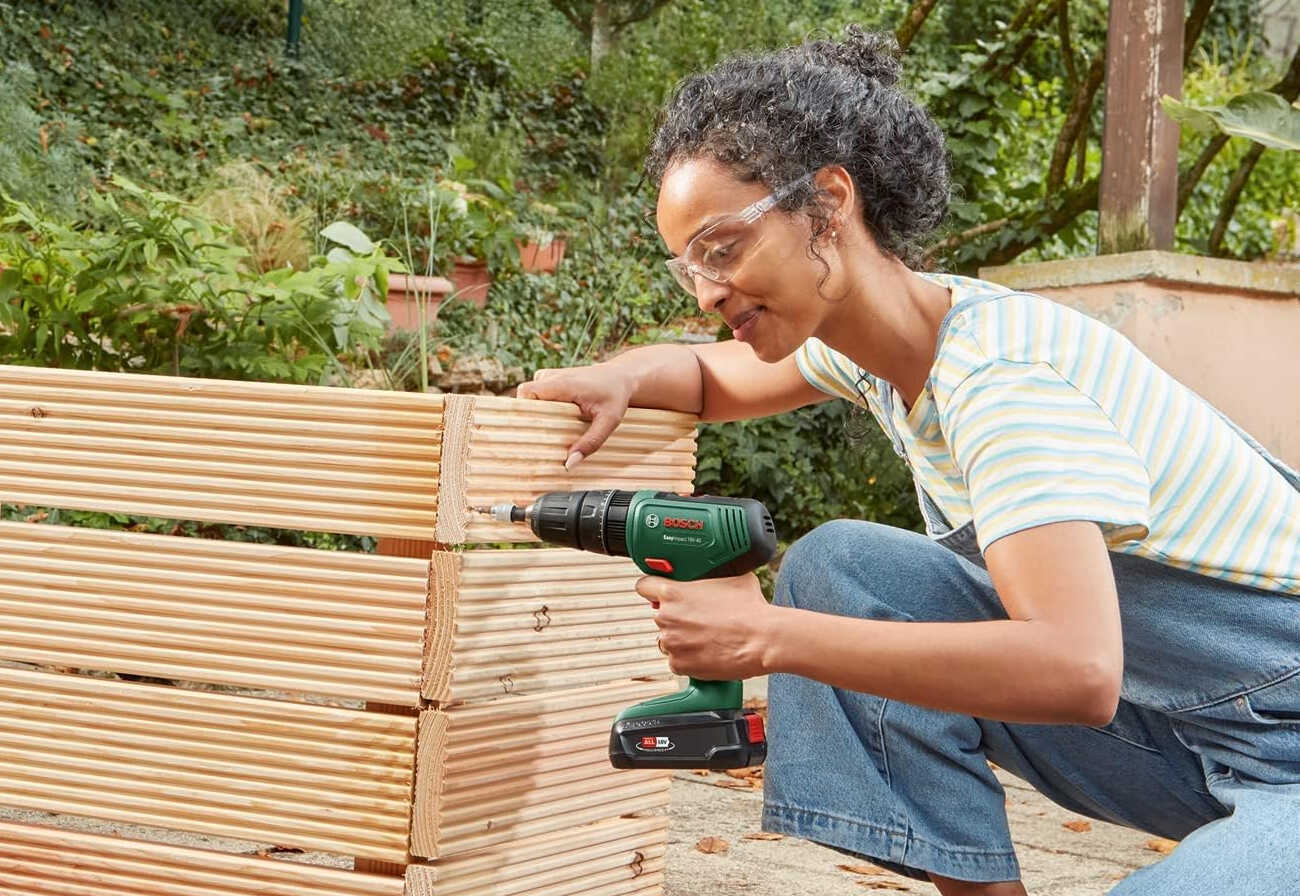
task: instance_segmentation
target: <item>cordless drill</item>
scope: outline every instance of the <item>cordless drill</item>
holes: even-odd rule
[[[647,574],[685,581],[741,575],[759,568],[771,558],[776,546],[775,528],[768,510],[757,500],[681,496],[663,491],[588,490],[545,493],[525,508],[509,504],[477,509],[501,521],[526,523],[543,542],[611,555],[629,557]],[[619,713],[612,727],[609,752],[612,765],[619,768],[738,768],[761,764],[766,757],[766,740],[761,716],[742,709],[743,687],[740,681],[703,681],[691,678],[685,690],[639,703]]]

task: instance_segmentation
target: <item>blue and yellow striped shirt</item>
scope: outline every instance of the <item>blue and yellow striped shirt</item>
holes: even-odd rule
[[[922,275],[951,290],[953,305],[978,296],[997,296],[948,314],[926,388],[909,410],[887,384],[814,338],[797,350],[796,361],[806,379],[821,390],[866,406],[888,431],[895,431],[918,486],[928,494],[954,528],[973,520],[981,549],[1007,534],[1056,521],[1088,519],[1099,523],[1110,549],[1258,588],[1300,594],[1300,493],[1207,402],[1150,361],[1124,337],[1102,323],[1052,301],[971,278],[932,274]]]

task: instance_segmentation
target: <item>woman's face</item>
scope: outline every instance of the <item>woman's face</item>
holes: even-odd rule
[[[712,159],[689,159],[670,166],[662,181],[657,206],[657,226],[671,254],[680,257],[693,237],[705,233],[692,252],[693,260],[702,251],[718,251],[723,258],[732,247],[741,247],[729,282],[719,284],[699,275],[694,280],[696,297],[701,311],[718,313],[731,328],[736,339],[748,343],[759,358],[770,363],[787,357],[818,329],[831,306],[818,299],[818,284],[826,272],[821,263],[809,255],[810,223],[806,216],[787,214],[778,209],[771,210],[751,224],[708,231],[708,227],[764,198],[772,191],[762,183],[742,183]]]

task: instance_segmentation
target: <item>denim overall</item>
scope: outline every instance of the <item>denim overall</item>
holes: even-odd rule
[[[986,760],[990,760],[1073,812],[1183,841],[1167,858],[1129,875],[1108,892],[1116,896],[1296,896],[1300,893],[1300,597],[1240,585],[1127,554],[1111,553],[1122,623],[1125,662],[1119,711],[1105,727],[1007,723],[924,708],[778,673],[769,679],[769,738],[763,828],[819,842],[923,880],[928,872],[972,882],[1020,879],[1005,813],[1005,795]],[[981,559],[972,522],[954,530],[930,496],[916,487],[931,537],[868,522],[840,520],[822,525],[790,547],[780,567],[775,603],[836,615],[890,620],[969,621],[1007,618]],[[1233,428],[1298,491],[1300,477],[1233,424]],[[906,455],[894,424],[891,388],[883,386],[884,420],[897,454]],[[996,296],[980,296],[954,306],[940,331],[939,344],[954,314]]]

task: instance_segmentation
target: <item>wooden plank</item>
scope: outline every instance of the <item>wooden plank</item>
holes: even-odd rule
[[[421,712],[415,795],[411,829],[411,854],[428,858],[444,858],[487,846],[498,846],[532,836],[665,805],[668,776],[665,772],[616,770],[608,764],[609,728],[618,710],[673,689],[672,680],[625,681]]]
[[[420,394],[191,379],[0,365],[0,501],[207,521],[410,538],[429,538],[435,527],[443,397]]]
[[[334,896],[403,896],[402,880],[301,863],[131,840],[51,827],[0,822],[0,884],[10,893],[22,892],[31,896],[72,896],[83,893],[98,896]]]
[[[10,660],[418,706],[425,623],[428,563],[412,559],[0,521],[0,657]]]
[[[493,551],[435,552],[432,557],[431,638],[427,649],[423,691],[425,698],[444,704],[607,682],[624,678],[668,677],[666,660],[658,650],[652,609],[633,589],[641,573],[630,560],[560,548]]]
[[[564,468],[568,446],[587,429],[573,404],[504,398],[446,395],[440,513],[436,539],[445,543],[521,542],[537,540],[526,527],[500,523],[471,513],[469,508],[509,501],[523,505],[546,491],[591,488],[655,489],[691,493],[695,460],[695,416],[664,411],[633,408],[601,450],[569,471]]]
[[[1160,107],[1161,96],[1181,97],[1184,0],[1111,0],[1109,11],[1103,150],[1099,200],[1098,254],[1172,248],[1176,216],[1179,127]]]
[[[0,804],[402,862],[406,861],[416,719],[347,709],[12,669],[0,669]]]

